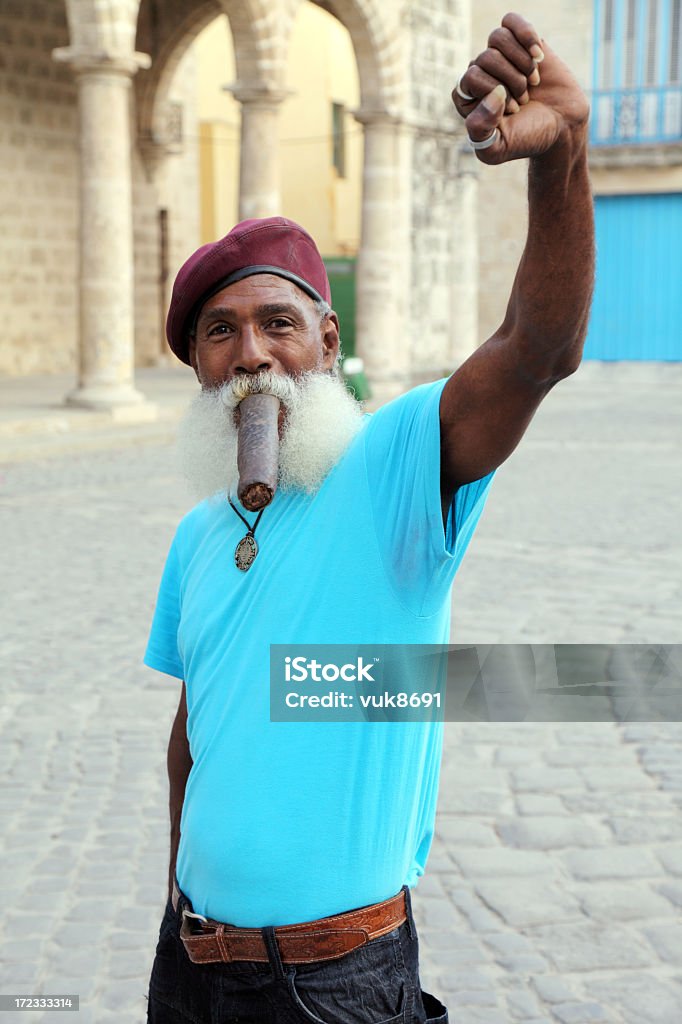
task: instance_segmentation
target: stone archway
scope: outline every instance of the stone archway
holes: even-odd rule
[[[141,0],[136,35],[137,48],[149,53],[152,59],[150,68],[139,75],[136,81],[136,106],[138,137],[145,159],[153,172],[155,161],[162,158],[167,147],[173,143],[173,133],[170,127],[166,106],[171,83],[181,61],[194,40],[203,28],[222,13],[218,0],[200,0],[190,5],[169,0],[160,5],[157,0]]]
[[[137,34],[137,46],[152,56],[151,69],[138,77],[137,86],[138,125],[140,137],[164,145],[163,106],[168,94],[169,84],[180,62],[196,37],[213,20],[222,14],[227,15],[233,40],[237,80],[236,87],[245,91],[267,90],[276,92],[282,85],[278,72],[278,59],[273,58],[273,52],[280,48],[281,37],[277,20],[273,15],[277,5],[263,4],[256,0],[173,0],[141,0]]]
[[[389,26],[376,0],[311,0],[318,6],[329,12],[345,26],[352,39],[359,71],[362,110],[382,112],[396,116],[401,108],[404,77],[402,71],[401,42],[397,25]],[[300,0],[294,6],[299,7]]]
[[[241,105],[240,216],[263,216],[279,212],[279,199],[276,121],[282,99],[288,37],[301,0],[67,0],[72,45],[54,53],[56,59],[70,62],[78,77],[81,114],[81,369],[78,389],[68,400],[84,404],[110,407],[142,400],[133,387],[133,274],[129,98],[131,82],[136,73],[138,143],[152,173],[172,142],[164,109],[171,80],[182,56],[202,27],[222,12],[228,15],[234,43],[237,80],[232,91]],[[380,9],[377,0],[319,0],[319,4],[342,22],[351,35],[358,67],[362,101],[356,118],[364,127],[364,159],[361,242],[358,263],[356,350],[365,358],[369,375],[395,393],[405,383],[409,370],[408,353],[396,343],[409,283],[409,204],[406,194],[409,179],[410,135],[400,118],[405,74],[398,4]],[[101,316],[108,300],[112,315]],[[100,245],[103,228],[110,244]],[[381,335],[372,336],[377,323],[382,325]]]
[[[151,67],[138,76],[136,82],[137,144],[163,220],[158,243],[168,254],[168,260],[160,259],[159,303],[164,321],[173,271],[188,254],[194,240],[182,218],[176,215],[177,207],[173,185],[177,168],[170,158],[182,152],[182,126],[176,117],[178,104],[173,102],[173,82],[183,59],[200,33],[216,18],[227,14],[230,27],[237,78],[233,88],[237,99],[241,102],[241,200],[240,205],[242,218],[279,213],[278,179],[276,157],[263,142],[263,134],[269,139],[270,131],[263,132],[261,123],[275,118],[279,102],[284,96],[272,66],[269,35],[276,31],[268,7],[251,0],[234,3],[223,0],[141,0],[137,30],[137,47],[152,55]],[[161,342],[161,351],[169,358],[167,347]]]
[[[403,318],[409,279],[409,195],[410,135],[399,116],[404,106],[405,69],[397,11],[392,9],[392,23],[375,0],[319,0],[318,5],[338,19],[348,30],[353,44],[360,82],[361,106],[354,116],[363,127],[364,143],[361,244],[358,256],[356,346],[383,398],[402,389],[409,371],[407,340],[396,328]],[[141,0],[137,47],[152,54],[151,70],[141,73],[137,80],[139,134],[147,161],[154,165],[170,143],[164,112],[170,82],[180,59],[198,33],[221,12],[228,16],[234,45],[237,80],[231,91],[241,105],[240,191],[239,218],[265,216],[280,213],[277,131],[278,110],[283,99],[288,40],[301,0],[198,0],[189,4],[184,0]],[[378,321],[384,326],[380,337],[373,332]]]
[[[279,213],[277,152],[269,143],[279,106],[285,95],[283,84],[285,38],[282,33],[287,20],[283,8],[258,0],[197,0],[189,4],[184,0],[141,0],[137,45],[152,54],[152,69],[138,78],[138,131],[144,155],[152,172],[172,141],[167,129],[168,121],[166,110],[169,87],[178,64],[198,34],[215,18],[222,14],[227,15],[233,40],[237,79],[232,88],[234,96],[241,104],[241,130],[240,217],[263,216]]]

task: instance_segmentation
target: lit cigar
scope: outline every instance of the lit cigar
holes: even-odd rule
[[[239,403],[238,450],[237,460],[239,473],[238,498],[244,508],[250,511],[257,511],[269,504],[274,496],[277,486],[279,445],[278,422],[281,401],[271,394],[256,393],[247,396]]]

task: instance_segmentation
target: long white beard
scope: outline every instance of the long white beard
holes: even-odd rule
[[[180,426],[177,439],[177,451],[182,471],[194,496],[200,500],[224,492],[235,496],[239,477],[237,465],[237,431],[233,411],[245,394],[262,392],[278,395],[286,413],[279,449],[279,486],[282,490],[299,489],[314,494],[362,426],[362,408],[353,398],[338,377],[326,372],[306,371],[295,378],[267,372],[237,377],[218,388],[202,391],[194,398]]]

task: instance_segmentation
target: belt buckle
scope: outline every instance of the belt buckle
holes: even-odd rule
[[[190,911],[186,907],[182,907],[182,919],[190,918],[201,921],[204,925],[208,926],[208,919],[203,915]],[[187,926],[189,932],[191,928],[191,923],[188,921]]]

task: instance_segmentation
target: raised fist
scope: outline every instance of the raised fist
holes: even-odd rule
[[[561,139],[574,134],[586,136],[590,108],[587,98],[570,70],[526,19],[515,13],[508,13],[488,38],[488,47],[473,60],[458,81],[452,95],[458,113],[464,118],[468,135],[479,159],[486,164],[498,164],[519,158],[537,156],[548,151]]]

